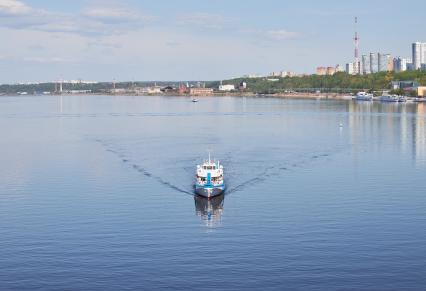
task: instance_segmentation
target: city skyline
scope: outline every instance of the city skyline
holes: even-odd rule
[[[220,0],[213,2],[188,0],[177,3],[141,1],[54,1],[34,1],[0,0],[0,34],[3,40],[0,50],[0,63],[2,70],[0,83],[33,82],[60,79],[81,79],[102,81],[119,80],[215,80],[250,74],[265,74],[269,72],[286,70],[301,73],[313,73],[316,67],[326,64],[344,64],[353,60],[353,17],[358,15],[358,29],[360,37],[360,55],[376,51],[389,53],[393,56],[411,57],[411,43],[426,41],[426,33],[419,28],[423,9],[414,9],[410,7],[426,8],[426,4],[421,1],[413,1],[410,6],[394,1],[386,1],[342,3],[337,1],[300,1],[296,3],[284,3],[280,1],[226,1]]]

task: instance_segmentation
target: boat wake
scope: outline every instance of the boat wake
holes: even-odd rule
[[[193,185],[194,181],[195,166],[199,159],[192,157],[193,152],[189,151],[180,153],[180,159],[177,159],[172,152],[163,151],[156,156],[152,154],[153,150],[145,148],[150,146],[159,147],[155,145],[148,145],[139,141],[134,144],[127,144],[126,142],[119,146],[115,140],[95,139],[106,151],[112,153],[123,162],[146,177],[152,179],[165,186],[175,191],[185,194],[194,195]],[[271,155],[269,159],[242,151],[229,151],[224,154],[221,160],[225,167],[225,182],[227,186],[225,193],[227,195],[243,191],[258,184],[262,183],[272,177],[276,177],[280,176],[285,172],[290,172],[302,169],[314,163],[321,162],[342,151],[344,149],[337,147],[318,153],[299,153],[297,156],[290,152],[283,154],[281,149],[276,149],[277,153]],[[129,149],[122,148],[126,143]],[[132,151],[136,158],[132,158]],[[151,153],[148,157],[147,153]]]
[[[261,183],[273,176],[280,176],[283,172],[287,171],[288,172],[295,171],[299,168],[305,167],[312,163],[321,161],[328,158],[333,154],[330,153],[336,153],[340,151],[338,149],[334,149],[329,152],[322,153],[316,154],[311,155],[307,154],[296,157],[296,161],[292,161],[291,157],[286,158],[269,167],[263,167],[263,170],[255,175],[251,175],[243,181],[239,181],[235,186],[231,181],[237,181],[239,176],[241,176],[241,172],[234,172],[231,167],[231,171],[227,171],[228,181],[228,189],[225,193],[228,195],[233,193],[242,191],[257,184]],[[261,166],[262,162],[259,162],[256,167],[262,168]],[[245,167],[242,166],[238,169],[242,169]],[[229,163],[231,165],[233,164],[230,160]],[[243,174],[243,176],[248,176]]]
[[[147,177],[155,180],[161,184],[169,188],[178,192],[186,194],[193,195],[193,192],[190,192],[179,187],[173,184],[154,174],[143,167],[133,162],[122,153],[119,151],[111,148],[111,145],[103,140],[97,139],[96,141],[102,145],[106,150],[108,152],[115,154],[122,162],[130,165],[133,169]]]

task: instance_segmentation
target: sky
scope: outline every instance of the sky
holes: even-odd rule
[[[390,0],[360,0],[356,1],[318,0],[152,0],[0,0],[0,83],[32,82],[79,79],[99,81],[164,80],[219,80],[250,74],[265,74],[275,71],[293,71],[299,73],[313,73],[316,67],[342,65],[353,60],[354,16],[359,18],[360,53],[381,52],[404,57],[411,57],[411,42],[426,41],[425,17],[426,0],[412,0],[408,2]]]

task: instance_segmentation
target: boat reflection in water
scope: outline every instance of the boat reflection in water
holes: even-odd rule
[[[224,194],[219,195],[208,199],[198,195],[194,195],[196,214],[205,222],[206,226],[211,227],[215,227],[221,225],[221,218],[223,211],[224,198]]]

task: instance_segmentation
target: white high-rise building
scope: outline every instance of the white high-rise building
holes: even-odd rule
[[[362,62],[361,66],[362,68],[362,72],[365,76],[365,74],[369,74],[371,73],[370,68],[370,58],[366,55],[362,55]]]
[[[355,63],[351,62],[352,63],[347,63],[346,66],[346,73],[351,75],[355,74],[356,70],[355,72]]]
[[[426,63],[426,43],[418,42],[416,42],[412,44],[412,53],[413,65],[413,69],[416,70],[421,69],[422,64]]]
[[[378,53],[377,57],[378,63],[377,62],[378,72],[392,71],[391,70],[390,66],[391,58],[390,54],[386,54]]]
[[[370,53],[370,63],[369,61],[370,69],[370,73],[374,73],[378,72],[378,67],[377,69],[378,64],[377,59],[377,54],[373,53]]]
[[[394,59],[394,70],[397,72],[402,72],[407,70],[408,68],[408,64],[412,62],[411,59],[407,58],[398,57]]]

